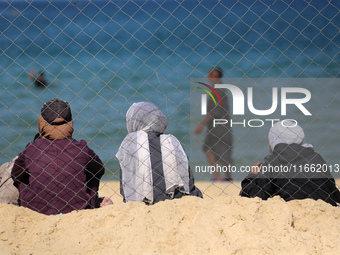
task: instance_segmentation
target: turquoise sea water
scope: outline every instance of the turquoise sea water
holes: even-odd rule
[[[194,78],[204,78],[211,67],[220,66],[228,78],[267,78],[272,79],[295,78],[325,78],[333,82],[304,83],[312,93],[312,99],[308,106],[314,115],[311,119],[297,114],[293,115],[304,125],[307,138],[329,163],[339,163],[338,133],[339,127],[339,85],[336,78],[339,78],[339,42],[340,6],[338,1],[189,1],[161,1],[5,1],[0,1],[0,135],[0,164],[6,162],[21,152],[37,131],[37,120],[43,103],[55,97],[59,97],[71,103],[75,125],[74,138],[87,140],[90,147],[96,151],[105,163],[107,170],[106,178],[118,178],[115,174],[119,167],[114,155],[126,133],[125,122],[125,112],[133,102],[148,100],[159,106],[169,118],[168,132],[179,138],[190,155],[192,165],[205,162],[199,141],[190,147],[190,137],[194,136],[190,122],[194,116],[190,116],[190,80]],[[267,127],[258,130],[234,128],[234,156],[236,166],[251,164],[267,155]],[[45,89],[36,88],[28,79],[28,74],[32,67],[45,71],[48,81],[54,84]],[[272,85],[266,84],[258,96],[264,99]],[[196,174],[198,179],[211,179],[209,174]],[[234,178],[241,179],[244,175],[239,174]],[[254,118],[248,114],[245,118]]]

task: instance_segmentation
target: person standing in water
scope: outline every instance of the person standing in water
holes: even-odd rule
[[[224,89],[215,89],[220,97],[223,105],[219,104],[215,105],[215,104],[211,98],[209,98],[207,106],[207,115],[203,120],[195,129],[196,134],[201,132],[206,125],[207,129],[203,145],[203,150],[207,156],[209,163],[217,169],[217,163],[227,167],[232,165],[232,136],[230,122],[230,118],[228,102],[228,95]],[[222,82],[223,74],[222,70],[217,67],[211,69],[208,75],[208,79],[211,84],[219,84]],[[231,173],[227,171],[225,180],[222,178],[219,172],[215,171],[212,181],[232,181]],[[228,120],[228,124],[222,125],[218,125],[215,127],[213,127],[213,119],[223,119]]]

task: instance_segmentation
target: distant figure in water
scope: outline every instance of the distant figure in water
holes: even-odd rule
[[[36,68],[32,68],[29,74],[29,79],[38,87],[44,88],[48,86],[48,84],[45,78],[45,75],[43,70],[40,71],[37,76],[35,76],[36,70]]]

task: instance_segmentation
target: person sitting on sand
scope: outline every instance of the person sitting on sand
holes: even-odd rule
[[[39,132],[34,141],[29,143],[24,150],[15,161],[11,174],[14,184],[19,191],[20,205],[41,213],[48,215],[54,215],[62,213],[68,213],[74,210],[98,208],[100,205],[100,201],[97,194],[100,180],[105,170],[103,163],[97,155],[87,145],[86,141],[82,140],[80,142],[72,138],[73,128],[73,123],[71,109],[68,103],[59,99],[52,99],[43,105],[39,118],[38,125]],[[105,198],[102,202],[101,206],[113,203],[109,198]]]
[[[34,83],[37,87],[41,87],[43,88],[48,86],[48,84],[45,78],[45,74],[43,70],[39,72],[37,76],[35,76],[36,70],[36,68],[32,68],[29,74],[29,79],[34,82]]]
[[[240,195],[246,197],[258,197],[265,199],[278,195],[286,201],[297,199],[304,199],[308,198],[316,200],[320,199],[334,206],[340,204],[340,193],[336,186],[335,181],[331,174],[325,161],[319,154],[315,152],[312,145],[305,143],[305,137],[303,129],[298,125],[290,121],[285,121],[283,126],[281,122],[275,123],[269,132],[269,148],[271,155],[265,157],[263,163],[258,162],[253,165],[252,172],[241,182],[242,188]],[[315,171],[318,168],[323,171]]]
[[[19,195],[18,191],[13,185],[13,181],[11,177],[11,171],[14,164],[14,161],[18,158],[16,157],[9,162],[3,163],[0,167],[0,203],[11,204],[18,205],[18,201]]]
[[[187,156],[180,142],[172,134],[164,134],[168,125],[168,121],[165,115],[154,104],[147,102],[139,102],[132,105],[127,112],[126,117],[128,134],[121,144],[116,156],[120,162],[121,186],[121,193],[125,202],[132,201],[139,201],[151,204],[168,199],[180,198],[186,195],[192,195],[202,198],[202,193],[194,184],[194,176],[189,166]]]

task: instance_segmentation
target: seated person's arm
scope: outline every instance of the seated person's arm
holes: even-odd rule
[[[254,164],[250,173],[241,183],[242,189],[240,193],[240,196],[253,198],[251,197],[260,197],[260,198],[265,200],[269,198],[273,193],[272,180],[258,172],[261,170],[260,162],[258,162]]]
[[[195,186],[195,182],[193,173],[189,165],[189,189],[190,195],[195,196],[202,198],[203,198],[202,192]]]
[[[25,161],[25,157],[24,153],[21,153],[15,161],[11,172],[11,176],[14,182],[14,184],[17,188],[18,186],[18,182],[23,182],[26,178],[28,182],[28,174],[26,171]]]
[[[87,170],[100,179],[101,177],[104,173],[105,172],[105,168],[101,160],[98,155],[95,154],[93,150],[89,149],[89,152],[90,160],[87,165]]]

